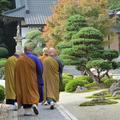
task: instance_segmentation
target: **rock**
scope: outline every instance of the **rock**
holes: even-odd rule
[[[120,90],[116,91],[112,94],[113,97],[117,97],[120,96]]]
[[[99,102],[104,102],[108,100],[109,99],[107,99],[103,97],[99,98],[97,98],[92,100],[92,102],[98,103]]]
[[[109,90],[113,97],[114,96],[115,97],[118,93],[120,96],[120,81],[116,81],[118,82],[112,84],[112,85],[109,89]]]
[[[75,91],[75,93],[77,93],[82,92],[87,90],[87,88],[79,86],[78,85]]]

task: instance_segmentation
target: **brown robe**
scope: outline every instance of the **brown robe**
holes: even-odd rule
[[[21,56],[18,60],[16,65],[15,76],[15,85],[17,100],[18,104],[22,105],[23,104],[38,104],[39,102],[39,97],[40,99],[38,89],[37,75],[36,70],[36,65],[33,60],[28,57],[25,55]]]
[[[44,66],[43,72],[43,76],[45,87],[44,85],[45,89],[45,95],[46,99],[48,98],[55,99],[53,100],[58,101],[59,99],[59,65],[57,61],[53,58],[51,57],[49,57],[45,59],[43,63],[43,68]]]
[[[13,55],[14,56],[9,57],[5,65],[5,89],[6,87],[5,92],[6,99],[11,99],[15,100],[16,99],[15,88],[14,74],[14,70],[16,65],[17,59],[17,57]]]

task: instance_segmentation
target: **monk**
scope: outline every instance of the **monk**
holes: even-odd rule
[[[43,63],[48,56],[48,49],[49,51],[48,47],[44,47],[46,48],[43,48],[43,54],[40,58],[40,59],[42,62]],[[47,84],[44,83],[43,93],[44,93],[43,97],[44,99],[43,104],[47,105],[45,94],[46,92],[44,88],[46,88],[45,85]],[[44,82],[45,82],[45,81],[44,80]]]
[[[6,63],[5,66],[5,87],[6,91],[5,89],[6,104],[15,105],[16,99],[15,88],[14,73],[15,68],[17,60],[18,60],[19,54],[23,53],[21,51],[17,51],[14,55],[8,58]]]
[[[24,49],[24,53],[18,60],[16,65],[15,74],[15,85],[17,100],[19,106],[22,105],[25,110],[25,114],[23,115],[31,115],[32,113],[33,112],[31,111],[32,109],[37,116],[39,114],[38,107],[38,103],[44,98],[40,98],[41,88],[42,85],[43,87],[43,82],[42,77],[43,67],[41,62],[38,57],[34,55],[31,53],[32,49],[32,45],[26,45]]]
[[[50,48],[49,51],[49,57],[47,57],[43,63],[44,70],[43,71],[43,79],[45,82],[44,81],[45,87],[45,92],[46,90],[45,96],[48,103],[49,105],[50,103],[50,109],[54,109],[55,104],[59,99],[59,88],[60,78],[60,74],[62,74],[62,71],[63,67],[61,61],[60,63],[60,59],[59,61],[57,57],[57,52],[55,48]]]
[[[50,50],[46,47],[44,48],[43,49],[43,54],[40,58],[41,61],[43,62],[48,56],[48,50]]]

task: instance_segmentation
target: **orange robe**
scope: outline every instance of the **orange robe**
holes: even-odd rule
[[[14,73],[15,65],[16,67],[17,57],[16,56],[13,56],[9,57],[5,65],[5,91],[6,99],[11,99],[15,100],[16,99],[15,88]]]
[[[49,56],[45,55],[42,55],[40,58],[41,61],[44,62],[44,60]]]
[[[43,76],[45,93],[45,99],[50,98],[55,100],[56,101],[60,100],[59,99],[59,80],[60,82],[59,75],[59,65],[57,61],[53,58],[52,57],[48,57],[43,63],[43,69],[44,67],[43,72]]]
[[[39,102],[39,97],[40,99],[38,89],[37,75],[36,70],[36,65],[33,60],[28,57],[25,55],[21,56],[18,60],[16,65],[15,76],[15,87],[16,91],[17,101],[19,105],[26,104],[38,104]]]

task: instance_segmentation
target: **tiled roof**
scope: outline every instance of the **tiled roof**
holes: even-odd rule
[[[57,0],[25,0],[25,5],[19,8],[5,12],[4,15],[14,17],[20,17],[24,18],[24,19],[26,23],[26,24],[31,25],[46,24],[47,18],[52,15],[52,11],[55,4],[56,4]]]

